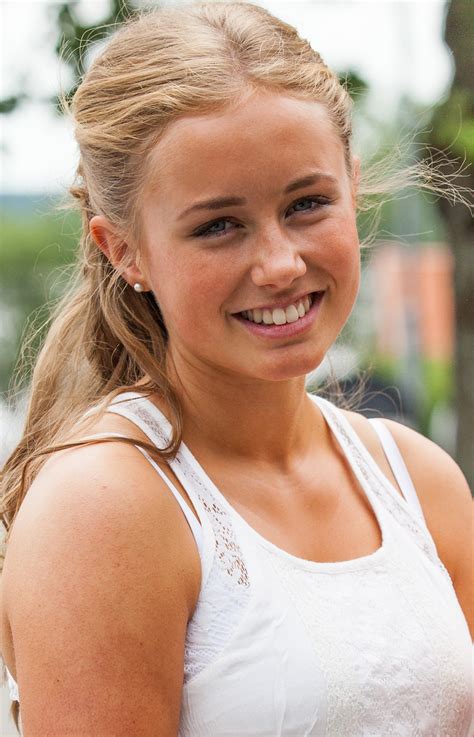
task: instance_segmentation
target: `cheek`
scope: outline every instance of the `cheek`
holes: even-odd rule
[[[353,218],[348,218],[341,222],[327,221],[324,230],[320,232],[322,247],[318,249],[321,267],[332,277],[337,284],[358,285],[360,272],[360,248],[357,230]]]
[[[236,283],[235,268],[230,257],[225,258],[223,253],[203,252],[181,252],[181,257],[176,256],[178,249],[172,253],[165,255],[151,265],[153,290],[160,305],[166,323],[172,329],[173,324],[179,331],[202,330],[203,325],[207,323],[206,316],[220,310],[224,301],[229,298],[232,287]]]

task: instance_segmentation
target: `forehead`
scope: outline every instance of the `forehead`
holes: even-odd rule
[[[341,179],[345,173],[344,149],[325,108],[321,104],[274,93],[259,92],[237,105],[216,113],[184,117],[172,123],[151,152],[149,163],[148,191],[156,194],[176,195],[183,205],[183,198],[189,199],[204,192],[220,194],[227,190],[232,194],[238,194],[237,188],[268,186],[273,184],[280,191],[280,184],[308,170],[319,169]]]

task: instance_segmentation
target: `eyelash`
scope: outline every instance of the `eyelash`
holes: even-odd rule
[[[210,229],[217,224],[224,222],[232,222],[231,218],[225,217],[217,219],[207,224],[202,226],[192,234],[198,237],[210,238],[221,237],[226,234],[229,230],[215,231],[211,231]],[[298,211],[304,213],[308,213],[313,212],[320,207],[330,204],[331,200],[326,197],[320,196],[318,197],[310,196],[308,197],[301,198],[292,203],[289,209],[294,207],[301,202],[310,202],[319,206],[319,207]]]

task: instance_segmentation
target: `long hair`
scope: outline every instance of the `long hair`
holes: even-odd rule
[[[182,419],[178,398],[166,371],[167,331],[158,305],[151,293],[137,294],[121,276],[128,260],[139,255],[141,234],[139,202],[149,175],[150,153],[168,126],[179,117],[224,109],[257,89],[272,90],[323,104],[343,147],[347,170],[351,176],[351,97],[336,75],[295,29],[256,5],[245,2],[201,2],[137,14],[120,27],[86,73],[66,111],[73,119],[80,155],[76,179],[69,192],[81,214],[82,228],[73,280],[52,315],[48,333],[32,372],[25,426],[21,440],[6,461],[2,481],[2,519],[8,536],[27,490],[50,452],[81,443],[72,441],[75,428],[87,409],[95,405],[103,413],[111,399],[126,389],[158,394],[167,406],[172,429],[169,445],[160,451],[143,442],[148,451],[165,459],[174,455],[182,439]],[[431,167],[419,165],[384,182],[383,169],[363,175],[358,194],[360,207],[365,208],[363,196],[397,190],[409,183],[423,183],[434,192],[442,192]],[[100,214],[107,218],[127,245],[121,265],[114,269],[89,234],[89,219]],[[450,186],[442,177],[441,184]]]
[[[118,30],[85,75],[66,111],[72,116],[80,154],[76,180],[70,191],[81,213],[82,231],[74,275],[69,288],[53,313],[50,328],[32,373],[25,427],[22,438],[6,462],[3,475],[2,518],[8,534],[27,489],[50,452],[64,446],[81,416],[93,404],[105,409],[110,399],[127,387],[146,393],[155,392],[166,401],[173,430],[169,446],[161,452],[162,459],[173,455],[180,444],[182,424],[179,404],[165,368],[167,333],[160,311],[152,293],[136,294],[121,276],[122,268],[114,269],[90,236],[88,223],[94,214],[105,215],[128,245],[122,266],[140,249],[140,222],[138,204],[149,173],[148,156],[169,124],[182,116],[225,108],[253,89],[264,88],[323,103],[344,146],[346,162],[350,167],[351,98],[336,76],[294,28],[276,18],[262,8],[248,3],[197,3],[184,7],[159,9],[133,17]],[[147,375],[150,379],[147,385],[135,385]]]
[[[323,104],[343,147],[347,171],[352,177],[352,100],[346,88],[307,41],[301,38],[295,29],[257,5],[245,2],[197,2],[184,6],[163,8],[134,15],[120,27],[84,76],[70,105],[64,101],[65,111],[73,120],[80,158],[70,195],[81,215],[82,231],[71,284],[52,314],[46,339],[37,357],[31,379],[23,437],[5,463],[1,485],[1,513],[7,536],[27,490],[50,452],[66,447],[78,422],[93,404],[103,413],[111,399],[126,389],[161,396],[167,408],[172,429],[169,445],[162,449],[143,444],[151,453],[165,460],[175,454],[182,437],[181,408],[166,368],[167,330],[153,293],[136,294],[121,275],[128,261],[140,254],[141,226],[139,203],[150,173],[150,154],[168,126],[182,116],[220,110],[236,104],[255,89],[267,89]],[[357,195],[359,212],[373,208],[371,197],[397,192],[409,185],[421,186],[441,196],[463,200],[463,194],[438,167],[444,158],[440,158],[396,170],[390,156],[362,173]],[[114,268],[90,236],[89,221],[97,213],[106,217],[128,246],[119,268]],[[376,215],[383,201],[375,200]]]

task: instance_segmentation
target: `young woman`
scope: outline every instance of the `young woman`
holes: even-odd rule
[[[84,229],[77,281],[58,310],[35,370],[25,435],[5,466],[4,519],[9,531],[2,583],[2,650],[25,736],[246,737],[467,736],[470,722],[470,576],[468,547],[471,496],[459,468],[443,451],[414,431],[390,421],[372,422],[305,392],[305,375],[320,364],[350,315],[359,286],[359,245],[356,224],[360,166],[351,151],[350,97],[316,52],[289,27],[254,5],[210,3],[153,12],[123,27],[90,69],[75,96],[72,108],[80,150],[79,181],[72,191],[82,207]]]

